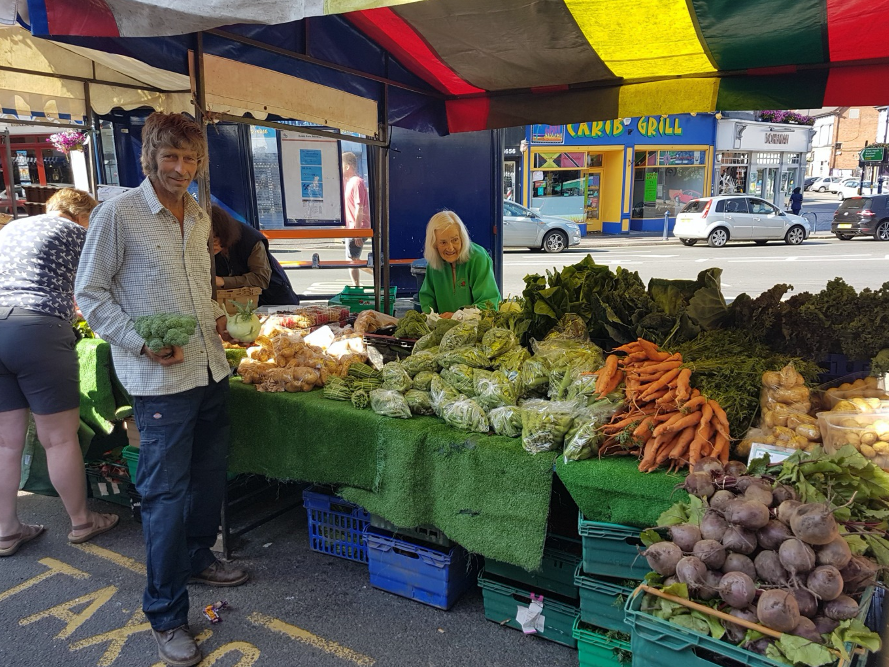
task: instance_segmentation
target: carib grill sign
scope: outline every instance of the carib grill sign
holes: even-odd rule
[[[621,137],[627,133],[628,128],[634,128],[640,137],[663,137],[674,136],[679,137],[683,135],[682,118],[675,116],[662,117],[654,116],[644,116],[637,119],[631,119],[629,124],[625,123],[626,118],[566,125],[568,135],[575,138],[590,138]]]

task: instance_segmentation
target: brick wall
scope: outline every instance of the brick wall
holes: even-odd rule
[[[858,154],[864,147],[865,141],[872,144],[876,141],[879,113],[875,107],[849,107],[838,119],[836,142],[841,144],[841,148],[835,152],[835,169],[858,170]],[[857,111],[858,118],[853,117]]]

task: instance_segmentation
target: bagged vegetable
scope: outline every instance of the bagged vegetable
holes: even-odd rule
[[[424,391],[429,391],[431,386],[432,379],[435,373],[428,371],[421,371],[413,377],[412,389]]]
[[[556,450],[562,447],[566,435],[573,425],[574,419],[572,414],[576,407],[573,403],[538,400],[528,400],[522,406],[522,440],[523,448],[533,454],[546,451]]]
[[[381,389],[388,390],[394,390],[403,393],[411,388],[412,384],[412,380],[400,362],[389,362],[383,366],[382,373],[383,384]]]
[[[518,383],[510,379],[506,373],[499,371],[482,375],[477,370],[474,380],[474,385],[477,401],[485,410],[489,410],[508,405],[515,405],[518,398]]]
[[[436,344],[440,343],[444,335],[453,328],[460,324],[460,321],[455,319],[439,318],[436,322],[432,332],[436,338]]]
[[[438,416],[441,417],[443,405],[444,406],[458,399],[460,395],[457,391],[437,374],[433,374],[430,385],[430,393],[432,401],[432,406]]]
[[[518,340],[513,332],[508,329],[494,327],[489,330],[483,335],[482,346],[484,354],[492,360],[510,351],[519,345]]]
[[[439,369],[436,361],[437,355],[429,351],[421,351],[405,358],[400,362],[405,371],[409,376],[414,377],[418,372],[425,371],[433,372]]]
[[[444,334],[441,340],[440,347],[440,352],[447,352],[461,347],[472,346],[477,342],[477,326],[470,324],[459,323]]]
[[[411,412],[418,415],[434,415],[435,413],[432,407],[431,400],[431,396],[429,392],[415,389],[411,389],[404,394],[404,398]]]
[[[542,395],[548,386],[550,368],[547,359],[543,357],[534,356],[529,358],[522,364],[520,374],[520,382],[523,396],[527,396]]]
[[[613,401],[606,398],[595,402],[588,409],[584,410],[575,416],[575,420],[565,439],[564,457],[566,462],[588,459],[598,454],[598,450],[605,438],[600,430],[601,426],[609,422],[614,413],[624,405],[620,400]]]
[[[401,338],[418,339],[432,332],[427,324],[425,314],[412,310],[406,313],[399,321],[393,336],[397,338]]]
[[[441,418],[450,425],[460,429],[482,433],[487,433],[490,429],[489,423],[484,411],[476,402],[464,395],[455,401],[444,406],[441,411]]]
[[[597,375],[573,370],[568,373],[570,380],[564,398],[567,400],[573,400],[582,397],[588,399],[596,394],[595,387],[597,379]]]
[[[510,405],[496,408],[488,412],[488,418],[491,426],[497,435],[509,437],[519,437],[522,432],[522,427],[521,408]]]
[[[442,370],[440,374],[441,378],[460,393],[471,397],[475,395],[473,369],[466,365],[460,364],[456,364],[448,368]]]
[[[497,358],[495,362],[499,370],[519,372],[524,362],[530,358],[530,353],[524,347],[517,347]]]
[[[433,331],[432,332],[418,339],[414,345],[413,350],[413,354],[430,349],[430,348],[437,347],[440,340]]]
[[[378,414],[389,417],[398,418],[411,418],[411,412],[407,403],[403,395],[397,391],[384,389],[375,389],[370,394],[370,404],[373,411]]]
[[[486,368],[490,366],[490,361],[483,351],[477,347],[472,347],[468,346],[445,352],[438,351],[437,359],[438,365],[443,368],[448,368],[456,364],[461,364],[477,368]]]

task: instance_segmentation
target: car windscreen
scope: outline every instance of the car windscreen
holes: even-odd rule
[[[869,198],[865,198],[853,197],[844,199],[840,204],[837,211],[849,211],[867,209],[871,208],[873,199]]]
[[[686,213],[702,213],[706,207],[709,200],[705,199],[697,199],[692,201],[685,205],[681,212]]]

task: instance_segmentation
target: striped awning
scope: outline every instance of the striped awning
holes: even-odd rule
[[[32,32],[41,35],[132,36],[170,35],[235,23],[277,23],[327,14],[339,14],[393,56],[406,68],[444,95],[449,131],[456,132],[540,123],[556,124],[641,115],[724,110],[810,108],[826,106],[889,105],[889,0],[268,0],[250,3],[239,0],[191,0],[187,4],[156,0],[28,0]]]

